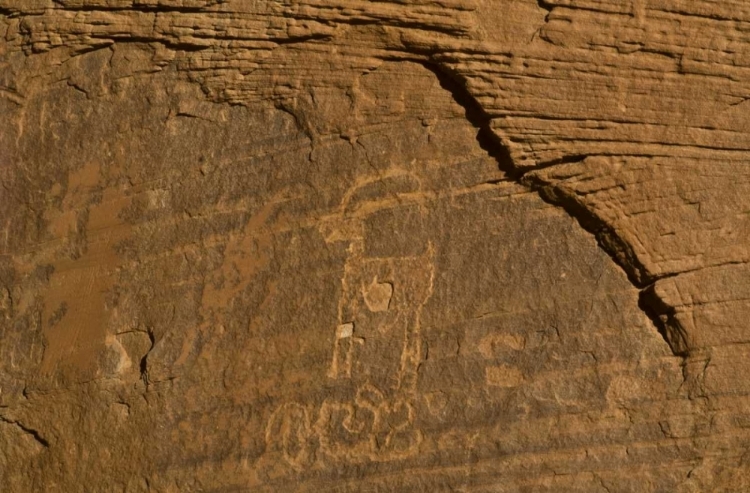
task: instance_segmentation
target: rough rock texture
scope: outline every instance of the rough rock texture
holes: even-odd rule
[[[658,492],[750,491],[750,6],[736,0],[0,0],[0,490],[12,492],[104,492],[265,491]]]

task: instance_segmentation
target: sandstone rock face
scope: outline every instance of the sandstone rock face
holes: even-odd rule
[[[0,396],[0,490],[11,492],[274,492],[278,491],[653,492],[750,491],[750,6],[732,0],[0,0]]]

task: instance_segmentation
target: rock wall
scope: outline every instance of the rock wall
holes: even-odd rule
[[[0,484],[9,492],[107,492],[264,491],[659,492],[750,491],[750,231],[750,6],[735,0],[0,0],[0,385]]]

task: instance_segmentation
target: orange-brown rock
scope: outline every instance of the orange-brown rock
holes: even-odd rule
[[[750,137],[750,5],[733,0],[0,0],[0,491],[13,492],[284,492],[290,491],[667,492],[750,491]]]

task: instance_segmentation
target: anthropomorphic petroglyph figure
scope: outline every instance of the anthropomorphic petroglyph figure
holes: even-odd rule
[[[407,455],[419,444],[419,432],[413,428],[417,373],[421,357],[421,311],[432,293],[434,277],[434,250],[429,242],[418,256],[397,258],[370,258],[363,254],[364,249],[355,244],[351,250],[342,284],[343,288],[329,378],[349,380],[357,389],[355,399],[345,402],[326,400],[322,406],[315,427],[321,439],[321,449],[332,455],[368,457],[372,459]]]
[[[285,441],[282,437],[303,434],[293,440],[296,448],[306,443],[321,457],[339,458],[351,461],[384,460],[407,456],[416,451],[422,436],[414,426],[416,403],[417,371],[422,358],[420,333],[422,310],[433,293],[435,251],[431,241],[413,242],[410,251],[400,255],[385,255],[368,247],[368,233],[364,230],[362,217],[350,217],[343,213],[339,219],[327,225],[324,234],[332,242],[348,242],[348,247],[336,320],[331,322],[332,354],[327,376],[347,397],[328,398],[318,407],[286,404],[277,410],[268,426],[277,428],[287,423],[288,431],[267,435],[268,440]],[[300,457],[310,457],[296,449],[284,452],[285,459],[295,467],[300,467]],[[418,235],[419,231],[394,231],[387,234]],[[303,424],[290,425],[300,416],[304,408]]]

